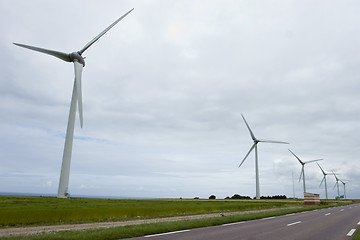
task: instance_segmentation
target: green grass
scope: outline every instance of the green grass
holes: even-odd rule
[[[2,239],[116,239],[133,237],[172,231],[218,225],[226,223],[236,222],[268,217],[309,210],[316,208],[321,208],[353,203],[352,201],[336,201],[334,200],[322,201],[319,206],[304,206],[302,200],[196,200],[162,199],[140,200],[100,199],[87,199],[83,198],[63,199],[44,197],[0,197],[0,226],[4,228],[10,227],[77,223],[111,221],[119,221],[135,219],[156,218],[197,214],[241,211],[291,207],[299,207],[290,209],[277,210],[266,212],[246,214],[194,220],[187,220],[174,222],[145,224],[111,228],[109,229],[98,229],[79,231],[64,231],[56,233],[27,236],[22,237],[20,236],[4,238]]]
[[[358,228],[355,234],[352,239],[353,240],[360,240],[360,231]]]
[[[286,201],[282,200],[276,201],[256,201],[252,200],[248,201],[222,200],[185,200],[163,199],[141,200],[105,199],[90,199],[82,198],[62,199],[46,197],[0,197],[0,227],[36,225],[45,225],[75,223],[110,221],[119,221],[135,219],[154,218],[208,213],[238,211],[253,210],[284,207],[302,205],[302,201]]]
[[[160,233],[174,231],[219,225],[228,223],[237,222],[282,215],[302,211],[312,210],[321,207],[307,206],[303,208],[278,210],[266,212],[246,214],[222,217],[193,220],[188,220],[173,222],[157,223],[136,225],[106,229],[99,229],[80,231],[65,231],[56,233],[27,236],[5,237],[4,240],[22,239],[37,240],[41,239],[48,240],[69,239],[90,240],[101,239],[108,240],[126,238],[136,237]]]

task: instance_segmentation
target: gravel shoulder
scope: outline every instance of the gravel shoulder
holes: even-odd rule
[[[102,228],[109,228],[133,225],[153,223],[164,222],[171,222],[185,220],[190,220],[208,218],[228,216],[245,214],[271,211],[283,209],[288,209],[297,208],[299,207],[290,207],[286,208],[277,208],[258,210],[251,211],[231,212],[217,213],[196,215],[182,216],[162,218],[150,219],[133,220],[127,221],[107,222],[91,223],[78,224],[60,225],[42,226],[28,227],[10,228],[6,228],[0,229],[0,237],[6,236],[25,235],[29,235],[54,232],[65,231],[84,230]]]

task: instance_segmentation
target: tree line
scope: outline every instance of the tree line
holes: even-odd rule
[[[244,196],[237,194],[235,194],[231,197],[228,196],[224,199],[256,199],[256,197],[251,198],[250,196]],[[275,195],[273,196],[261,196],[260,199],[287,199],[286,195]],[[216,196],[214,195],[212,195],[208,198],[211,199],[216,199]]]

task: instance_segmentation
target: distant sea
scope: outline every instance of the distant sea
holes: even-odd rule
[[[16,196],[35,197],[55,197],[58,195],[54,194],[50,194],[34,193],[28,193],[10,192],[0,192],[0,196]],[[110,199],[150,199],[148,198],[131,197],[115,196],[105,196],[87,195],[71,195],[71,198],[91,198]]]

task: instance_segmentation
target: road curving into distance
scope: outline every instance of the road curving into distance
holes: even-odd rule
[[[351,239],[356,229],[360,227],[360,204],[351,204],[353,205],[342,206],[292,214],[255,220],[226,224],[218,226],[194,229],[183,230],[179,231],[145,236],[144,237],[130,238],[133,240],[149,240],[153,239],[160,240],[198,240],[202,239],[211,240],[223,240],[248,239],[255,240],[259,239],[274,240],[287,240],[291,239],[298,240],[314,239],[321,240],[321,239],[332,240]]]

